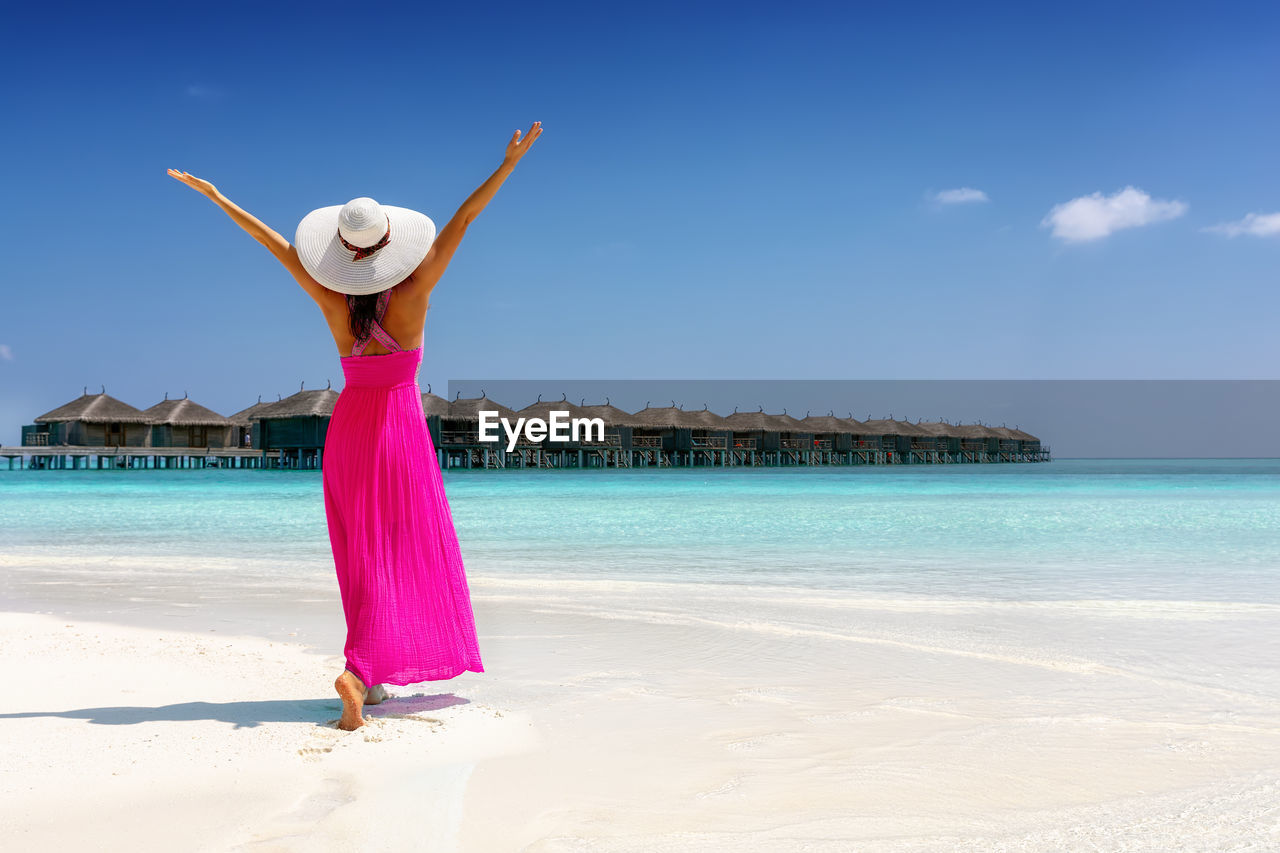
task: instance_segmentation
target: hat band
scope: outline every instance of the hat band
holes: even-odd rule
[[[344,247],[356,253],[352,260],[354,262],[366,257],[370,256],[389,243],[391,228],[388,215],[387,220],[387,230],[383,237],[375,244],[367,247],[361,247],[351,244],[342,237],[340,230],[338,232],[338,236]]]

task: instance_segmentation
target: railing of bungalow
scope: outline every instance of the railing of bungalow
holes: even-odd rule
[[[603,441],[593,440],[582,440],[580,443],[585,446],[596,447],[621,447],[621,437],[619,433],[606,431]]]

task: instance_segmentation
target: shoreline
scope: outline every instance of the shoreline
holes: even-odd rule
[[[323,840],[332,849],[361,849],[367,826],[379,826],[379,844],[449,850],[741,850],[839,850],[1039,849],[1056,844],[1210,844],[1273,839],[1267,813],[1280,787],[1280,741],[1280,678],[1255,661],[1280,659],[1280,607],[1250,604],[1126,601],[1026,602],[867,598],[766,586],[729,591],[724,584],[480,578],[472,586],[486,672],[389,690],[393,698],[365,711],[375,722],[349,734],[332,727],[341,705],[328,688],[342,665],[340,612],[313,601],[312,626],[285,640],[236,631],[211,608],[183,608],[162,625],[117,624],[54,614],[0,612],[0,661],[20,670],[39,660],[41,689],[0,699],[4,795],[12,805],[6,835],[60,848],[76,838],[100,849],[196,849],[297,849]],[[435,834],[410,836],[396,816],[430,806]],[[275,619],[278,630],[307,621],[269,605],[239,619]],[[85,791],[74,828],[66,826],[64,791],[75,784]],[[149,804],[142,838],[125,830],[141,804]],[[145,607],[122,615],[144,621]]]

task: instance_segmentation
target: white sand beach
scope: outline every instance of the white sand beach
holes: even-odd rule
[[[188,629],[116,624],[51,613],[0,613],[0,661],[19,682],[0,699],[0,834],[19,849],[74,850],[777,851],[1059,849],[1263,849],[1280,845],[1280,745],[1280,608],[1264,605],[1163,602],[980,602],[862,599],[791,588],[473,578],[473,593],[486,672],[390,690],[391,700],[365,710],[369,725],[348,734],[334,727],[341,705],[328,688],[342,665],[340,628],[328,649],[246,633],[227,635],[214,619],[187,613]]]

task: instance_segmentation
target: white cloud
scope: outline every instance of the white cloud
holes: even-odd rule
[[[11,347],[6,344],[0,344],[0,359],[8,361],[13,360],[13,355]]]
[[[1242,235],[1259,236],[1273,236],[1280,235],[1280,212],[1268,214],[1249,213],[1239,221],[1220,224],[1203,228],[1202,231],[1221,233],[1229,237],[1234,237]]]
[[[957,204],[990,201],[985,192],[977,189],[966,187],[960,188],[941,191],[934,196],[934,200],[942,204]]]
[[[1076,198],[1053,207],[1041,222],[1041,227],[1051,227],[1054,236],[1067,242],[1085,242],[1103,238],[1118,230],[1146,225],[1179,217],[1188,210],[1186,202],[1154,199],[1141,190],[1129,185],[1110,196],[1104,196],[1099,192]]]

